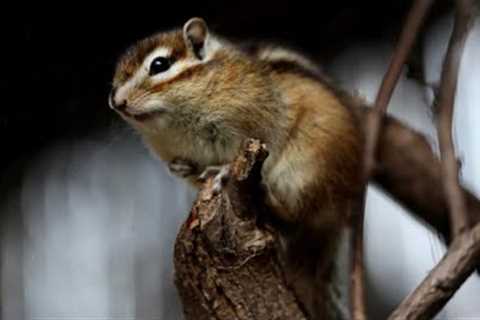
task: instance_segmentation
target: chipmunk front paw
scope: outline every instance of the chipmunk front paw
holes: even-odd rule
[[[197,174],[197,166],[192,162],[188,160],[178,158],[168,163],[168,168],[171,173],[182,178],[185,178],[193,176]]]
[[[215,195],[221,192],[228,182],[231,176],[231,166],[228,164],[226,165],[210,166],[206,168],[198,178],[199,181],[203,183],[209,178],[213,177],[213,182],[212,191]]]

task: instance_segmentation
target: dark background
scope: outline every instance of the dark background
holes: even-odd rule
[[[181,25],[191,16],[200,16],[205,18],[211,29],[227,36],[245,40],[258,39],[277,40],[300,48],[327,64],[330,58],[341,52],[345,47],[354,43],[388,38],[393,40],[397,35],[412,1],[313,1],[309,2],[280,0],[274,1],[198,1],[190,3],[181,1],[159,1],[152,3],[129,2],[110,4],[83,5],[73,4],[32,7],[28,5],[10,10],[2,10],[1,34],[2,74],[0,78],[0,140],[3,150],[0,165],[6,169],[17,160],[34,154],[36,150],[58,139],[90,134],[98,129],[115,126],[119,120],[107,105],[107,96],[116,59],[133,42],[152,33]],[[451,3],[438,0],[430,21],[447,9]]]

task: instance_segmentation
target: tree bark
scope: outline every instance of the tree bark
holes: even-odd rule
[[[259,187],[261,165],[266,155],[266,149],[257,141],[250,141],[242,155],[232,164],[230,182],[218,193],[215,178],[209,179],[199,194],[188,219],[181,228],[175,247],[175,280],[183,305],[186,320],[217,319],[241,320],[254,319],[307,319],[301,304],[289,288],[283,275],[279,257],[275,231],[262,227],[257,218],[261,216],[264,209],[260,201],[262,191]]]

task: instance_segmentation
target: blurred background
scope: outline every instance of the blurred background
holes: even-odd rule
[[[277,0],[273,1],[207,1],[147,4],[138,2],[110,5],[106,12],[83,2],[21,7],[4,10],[0,24],[2,68],[0,79],[0,140],[2,148],[0,180],[0,311],[1,319],[116,319],[181,319],[181,310],[173,284],[172,250],[177,230],[188,213],[194,192],[168,174],[166,168],[146,151],[136,134],[108,109],[107,98],[116,58],[133,42],[154,32],[180,26],[191,16],[203,16],[214,31],[233,39],[244,40],[258,39],[275,41],[299,48],[320,62],[342,87],[373,101],[411,1],[344,1],[317,2]],[[366,230],[369,307],[373,319],[384,319],[390,310],[417,285],[444,254],[444,246],[436,236],[373,186],[368,191]],[[390,112],[427,136],[435,150],[437,141],[430,107],[452,23],[450,1],[437,1],[392,100]],[[480,26],[477,22],[468,40],[461,67],[455,118],[455,141],[462,161],[462,181],[480,197],[480,130],[476,120],[480,118]],[[474,274],[437,318],[439,319],[480,319],[480,277]]]

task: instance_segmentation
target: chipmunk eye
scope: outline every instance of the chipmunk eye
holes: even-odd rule
[[[157,57],[151,62],[150,67],[149,73],[151,76],[165,71],[169,69],[171,65],[171,62],[169,58],[163,57]]]

